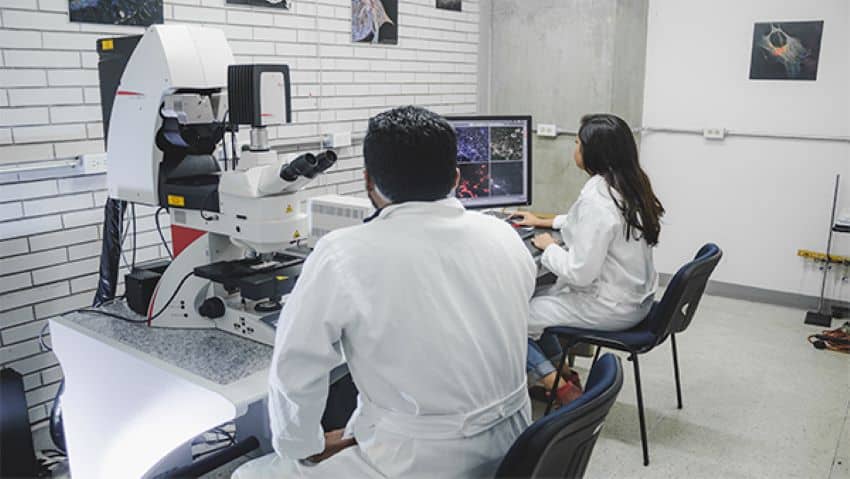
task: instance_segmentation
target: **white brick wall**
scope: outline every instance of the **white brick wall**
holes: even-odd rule
[[[350,41],[350,0],[295,0],[292,11],[225,5],[225,0],[165,0],[165,22],[202,23],[225,31],[238,62],[288,63],[293,72],[294,124],[272,130],[273,143],[312,140],[322,133],[349,130],[355,133],[364,131],[369,117],[389,107],[417,103],[444,114],[476,111],[479,0],[465,0],[463,13],[435,9],[434,0],[399,0],[399,44],[395,46],[354,45]],[[91,303],[96,282],[105,184],[104,175],[80,176],[48,170],[23,173],[0,173],[0,366],[11,366],[24,374],[31,422],[38,423],[46,418],[61,375],[54,354],[40,351],[36,339],[47,318]],[[141,33],[141,28],[69,23],[66,0],[0,0],[0,168],[103,151],[95,42],[101,36]],[[363,194],[359,146],[340,150],[340,162],[313,186],[315,193]],[[138,207],[138,261],[164,256],[154,225],[153,208]]]

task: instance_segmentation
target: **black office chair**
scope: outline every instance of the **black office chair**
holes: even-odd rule
[[[709,277],[722,257],[722,251],[716,244],[708,243],[701,248],[694,259],[678,270],[671,280],[660,302],[655,303],[646,319],[632,329],[616,332],[605,332],[569,327],[550,327],[545,331],[557,335],[565,341],[565,351],[577,343],[589,343],[597,346],[597,358],[602,347],[609,348],[630,353],[629,360],[633,362],[634,369],[642,446],[645,466],[649,464],[649,457],[643,400],[641,386],[638,355],[648,352],[664,342],[669,335],[671,340],[678,406],[682,409],[682,399],[675,334],[682,332],[689,326],[708,282]],[[560,377],[556,379],[546,411],[547,415],[551,409]],[[565,353],[557,370],[562,370],[567,356]]]
[[[603,423],[623,384],[623,369],[618,357],[605,353],[594,365],[590,373],[585,392],[576,400],[533,423],[514,443],[501,463],[495,478],[579,478],[583,476]]]

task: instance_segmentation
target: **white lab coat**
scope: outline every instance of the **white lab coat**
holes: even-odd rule
[[[552,326],[566,326],[607,331],[625,330],[637,325],[648,314],[658,287],[658,277],[653,260],[653,250],[645,240],[632,238],[627,241],[625,233],[625,219],[612,198],[618,192],[610,190],[604,177],[596,175],[589,179],[583,188],[578,199],[566,215],[556,216],[553,227],[561,231],[565,247],[550,244],[543,253],[540,264],[558,276],[557,283],[532,299],[529,323],[529,336],[537,340],[545,328]]]
[[[536,266],[520,238],[505,222],[467,210],[454,198],[433,202],[414,202],[389,206],[371,223],[336,231],[322,238],[304,266],[301,277],[281,313],[270,376],[269,408],[275,453],[242,466],[233,476],[240,479],[259,477],[478,477],[492,475],[502,457],[531,420],[525,377],[527,316],[536,278]],[[358,407],[345,431],[354,436],[359,444],[315,466],[298,460],[323,451],[324,439],[319,425],[326,399],[329,373],[343,358],[340,345],[360,394]]]

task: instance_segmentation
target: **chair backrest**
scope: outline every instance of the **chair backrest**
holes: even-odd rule
[[[603,423],[623,384],[623,372],[619,357],[606,352],[594,365],[588,378],[585,391],[578,399],[533,423],[515,442],[501,463],[496,478],[579,478],[583,476]]]
[[[722,257],[722,251],[716,244],[708,243],[700,249],[694,260],[684,265],[678,270],[669,283],[662,300],[654,305],[648,319],[650,330],[662,341],[672,333],[677,333],[683,331],[689,326],[703,294],[710,276]]]

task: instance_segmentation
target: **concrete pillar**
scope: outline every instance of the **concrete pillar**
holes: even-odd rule
[[[489,11],[482,14],[482,22],[489,20],[489,29],[482,32],[481,62],[479,62],[480,92],[487,92],[488,99],[480,101],[480,112],[496,114],[532,114],[536,123],[556,123],[561,129],[576,130],[581,116],[587,113],[612,112],[621,115],[634,127],[639,127],[642,114],[648,0],[492,0]],[[587,176],[572,163],[574,137],[562,136],[555,140],[534,138],[534,211],[565,212],[575,199]]]

